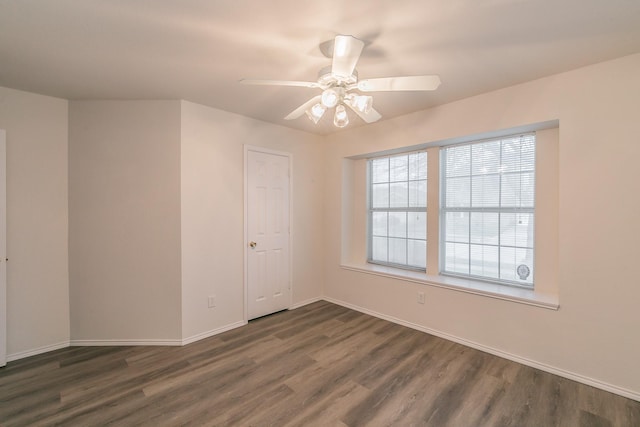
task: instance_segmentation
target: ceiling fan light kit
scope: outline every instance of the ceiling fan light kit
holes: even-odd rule
[[[365,95],[358,95],[350,94],[349,100],[351,107],[356,109],[362,113],[367,114],[371,111],[373,102],[373,97]]]
[[[326,107],[320,103],[316,103],[310,108],[304,111],[310,120],[317,124],[324,114],[326,110]]]
[[[355,68],[364,47],[364,42],[352,36],[344,35],[337,35],[334,40],[332,66],[320,69],[317,82],[288,81],[280,80],[254,80],[242,79],[240,83],[258,85],[295,86],[299,87],[318,88],[322,90],[322,94],[311,99],[286,116],[284,120],[291,120],[296,119],[305,114],[312,121],[317,124],[328,109],[335,108],[334,119],[334,126],[341,128],[347,126],[350,121],[345,107],[348,107],[367,123],[372,123],[379,120],[381,116],[373,107],[373,97],[352,92],[356,90],[362,92],[391,91],[429,91],[437,89],[440,84],[440,78],[435,75],[393,77],[358,80],[358,74]]]
[[[327,108],[332,108],[336,106],[343,96],[344,90],[340,91],[343,93],[339,94],[338,90],[343,88],[329,88],[324,90],[321,96],[321,100],[322,104]]]
[[[341,104],[336,107],[334,118],[334,125],[337,127],[342,128],[348,125],[349,124],[349,120],[345,107]]]

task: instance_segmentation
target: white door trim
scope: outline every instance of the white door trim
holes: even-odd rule
[[[7,259],[6,244],[7,233],[6,222],[6,131],[0,128],[0,317],[0,366],[6,365],[7,359],[7,336],[8,332],[7,323],[8,319],[7,312],[7,268],[6,257]]]
[[[248,203],[248,154],[250,151],[287,157],[289,161],[289,177],[288,181],[289,187],[289,283],[290,284],[288,305],[290,308],[292,304],[293,290],[292,272],[293,266],[292,258],[293,250],[293,230],[292,223],[293,217],[292,213],[293,199],[293,182],[292,178],[293,172],[293,154],[285,152],[244,144],[244,200],[243,213],[244,221],[243,244],[244,271],[243,278],[243,319],[246,324],[248,321],[248,245],[249,239],[248,234],[248,213],[247,209]]]

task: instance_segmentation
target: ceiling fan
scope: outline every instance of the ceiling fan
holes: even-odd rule
[[[289,120],[297,119],[305,113],[316,125],[327,110],[335,107],[334,120],[334,125],[341,128],[346,126],[349,122],[346,107],[348,107],[367,123],[377,122],[382,116],[372,107],[373,101],[372,96],[361,94],[357,92],[404,91],[429,91],[437,89],[441,82],[439,76],[433,75],[390,77],[359,80],[355,67],[365,45],[363,41],[349,35],[337,35],[333,44],[332,65],[320,69],[317,82],[277,80],[243,79],[239,83],[255,85],[293,86],[322,89],[322,93],[312,98],[287,115],[284,119]]]

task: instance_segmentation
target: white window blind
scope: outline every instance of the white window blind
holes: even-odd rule
[[[441,183],[442,187],[440,216],[441,235],[440,239],[441,273],[466,276],[529,287],[534,284],[534,223],[535,179],[535,134],[528,134],[487,141],[441,148]]]
[[[427,180],[427,152],[419,152],[372,159],[368,161],[369,173],[369,215],[368,262],[420,270],[426,270],[426,230],[427,214],[426,210]]]

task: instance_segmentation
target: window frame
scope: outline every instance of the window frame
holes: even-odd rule
[[[438,248],[439,262],[438,271],[440,275],[490,283],[504,286],[508,286],[531,290],[535,289],[536,249],[535,229],[536,225],[536,205],[537,185],[536,181],[538,164],[537,163],[537,136],[535,131],[514,134],[491,138],[474,140],[456,144],[446,145],[439,147],[439,200],[438,213],[439,219]],[[533,137],[534,148],[533,163],[533,207],[461,207],[446,207],[446,165],[446,157],[445,150],[461,146],[468,146],[485,143],[506,140],[526,136]],[[446,261],[446,246],[447,242],[445,238],[447,223],[446,214],[449,212],[488,213],[498,213],[498,229],[500,229],[500,218],[502,213],[525,214],[530,214],[533,222],[531,232],[533,239],[531,250],[533,252],[531,273],[533,278],[532,283],[524,283],[513,280],[494,278],[472,274],[468,274],[452,272],[445,269]],[[500,247],[509,247],[499,243],[495,245],[498,249],[498,272],[500,272]],[[471,214],[469,220],[469,240],[468,244],[471,248]],[[470,157],[471,167],[473,163],[472,157]],[[470,176],[474,176],[471,169]],[[471,263],[471,255],[468,262]],[[471,192],[470,198],[474,197]],[[521,169],[518,173],[522,173]]]
[[[406,270],[426,273],[427,265],[427,236],[428,212],[427,199],[429,182],[428,175],[428,154],[426,149],[420,149],[401,152],[366,158],[366,183],[367,225],[366,229],[367,243],[367,263]],[[373,212],[405,212],[409,213],[414,212],[425,213],[425,254],[424,267],[415,266],[408,264],[404,264],[389,262],[385,262],[373,259]],[[372,161],[380,159],[390,159],[394,157],[407,156],[424,152],[426,169],[425,178],[425,192],[424,194],[425,202],[424,206],[410,207],[411,206],[396,208],[391,207],[385,208],[373,208],[372,191],[373,193]],[[406,241],[413,240],[423,240],[409,238],[407,232],[407,237],[401,238]],[[412,182],[408,175],[406,182]],[[393,182],[389,179],[388,183]]]

